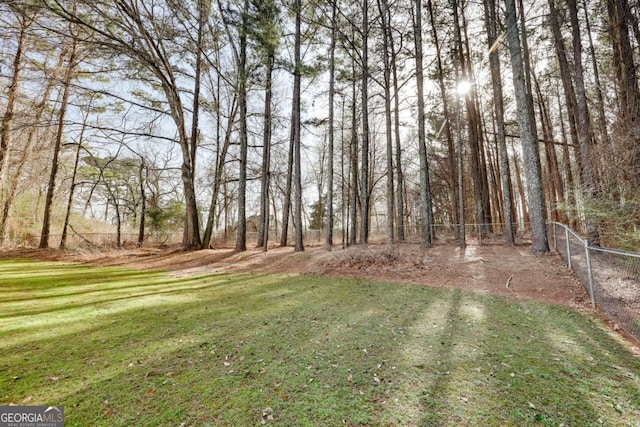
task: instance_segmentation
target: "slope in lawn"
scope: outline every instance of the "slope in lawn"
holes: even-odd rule
[[[68,426],[277,425],[289,426],[390,425],[636,425],[640,417],[640,363],[623,344],[606,332],[597,318],[568,308],[451,289],[440,289],[348,279],[258,274],[217,274],[176,278],[158,273],[48,263],[0,261],[0,404],[64,405]]]

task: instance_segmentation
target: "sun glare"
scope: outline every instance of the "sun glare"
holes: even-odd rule
[[[466,80],[462,80],[458,82],[456,89],[458,95],[463,96],[467,94],[471,91],[472,87],[472,83],[470,81]]]

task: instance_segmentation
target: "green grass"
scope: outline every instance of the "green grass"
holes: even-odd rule
[[[611,336],[594,316],[566,308],[463,291],[320,277],[238,274],[215,274],[175,279],[161,272],[145,272],[27,261],[0,261],[0,404],[64,405],[67,426],[249,426],[254,425],[305,426],[369,425],[374,426],[547,425],[551,426],[640,425],[640,361],[617,339]]]

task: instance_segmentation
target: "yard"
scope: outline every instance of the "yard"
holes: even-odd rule
[[[502,249],[479,247],[473,255],[444,265],[450,254],[437,259],[438,249],[415,258],[382,250],[325,255],[312,251],[302,254],[279,251],[241,255],[228,252],[164,253],[93,257],[77,264],[59,255],[25,259],[13,253],[0,262],[0,404],[64,405],[67,426],[321,426],[514,425],[637,426],[640,421],[640,358],[630,343],[614,333],[596,314],[583,308],[579,287],[562,273],[555,257],[514,256],[511,261],[494,252]],[[529,263],[544,263],[549,269],[537,269],[541,282],[528,276]],[[421,274],[406,272],[410,265]]]

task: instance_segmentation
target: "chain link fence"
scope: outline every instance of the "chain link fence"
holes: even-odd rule
[[[600,310],[610,319],[615,322],[614,329],[620,328],[640,341],[640,254],[590,246],[587,240],[565,225],[553,222],[549,226],[550,240],[556,249],[574,272],[589,294],[592,306]]]

